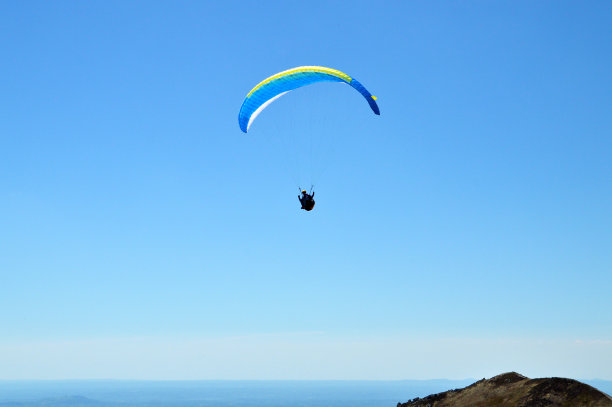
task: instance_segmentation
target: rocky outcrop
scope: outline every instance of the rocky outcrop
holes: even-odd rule
[[[606,394],[590,386],[575,380],[563,378],[547,378],[531,379],[514,372],[499,375],[487,380],[483,379],[467,387],[410,400],[404,403],[398,403],[396,407],[528,407],[612,407],[612,398]]]

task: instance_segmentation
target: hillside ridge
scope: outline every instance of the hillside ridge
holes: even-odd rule
[[[488,379],[484,378],[464,388],[451,390],[421,398],[411,399],[404,403],[398,403],[396,407],[530,407],[612,407],[612,397],[584,383],[571,379],[556,377],[531,379],[516,372],[507,372]]]

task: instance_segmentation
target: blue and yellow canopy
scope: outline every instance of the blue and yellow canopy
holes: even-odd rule
[[[268,105],[285,93],[303,86],[318,82],[325,81],[345,82],[362,94],[375,114],[380,115],[380,111],[376,102],[376,97],[372,95],[363,85],[353,78],[342,72],[334,69],[317,66],[301,66],[284,71],[271,76],[258,84],[248,93],[243,103],[239,113],[239,124],[242,131],[246,133],[254,120]]]

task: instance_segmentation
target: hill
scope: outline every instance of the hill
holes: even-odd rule
[[[404,403],[398,403],[397,407],[529,407],[612,407],[612,398],[606,394],[588,385],[575,380],[563,378],[547,378],[531,379],[514,372],[499,375],[487,380],[483,379],[465,388],[452,390],[432,395],[422,398],[416,398]]]

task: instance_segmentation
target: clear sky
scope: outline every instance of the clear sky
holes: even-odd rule
[[[0,9],[0,379],[43,378],[238,379],[373,379],[480,378],[511,370],[534,376],[612,379],[612,1],[331,2],[201,1],[2,1]],[[237,115],[244,96],[260,79],[300,64],[336,67],[361,81],[378,99],[382,115],[374,116],[359,94],[347,86],[328,82],[284,96],[262,113],[245,136],[238,127]],[[306,182],[316,176],[316,209],[308,214],[299,209],[296,180]],[[304,179],[298,163],[310,157],[314,165]]]

